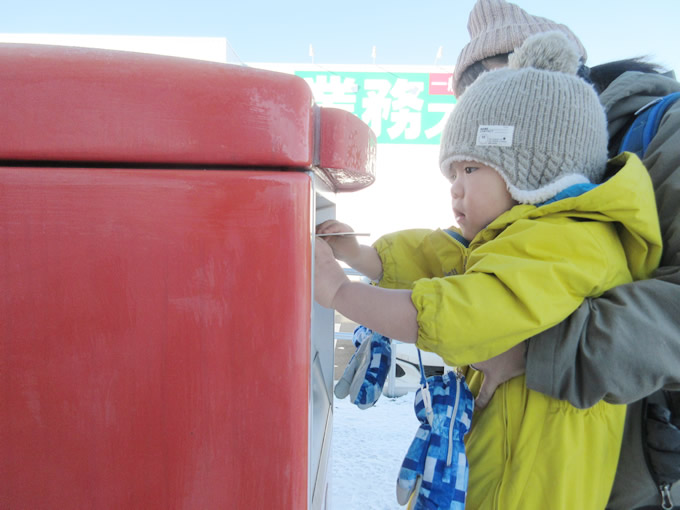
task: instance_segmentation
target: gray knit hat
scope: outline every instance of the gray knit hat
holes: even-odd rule
[[[464,71],[473,64],[486,58],[509,53],[515,50],[530,36],[538,33],[552,31],[559,31],[563,33],[577,46],[581,62],[585,63],[587,56],[586,50],[573,32],[566,26],[545,18],[531,15],[516,5],[502,0],[478,0],[471,11],[467,25],[471,40],[463,49],[458,58],[453,77],[453,88],[456,96],[460,97],[459,82]]]
[[[600,183],[604,173],[607,159],[607,134],[605,113],[592,86],[576,76],[579,54],[573,44],[560,32],[549,32],[531,36],[510,58],[509,67],[484,73],[467,90],[453,109],[442,134],[440,149],[440,168],[448,177],[452,160],[470,160],[479,161],[495,168],[504,179],[513,198],[521,203],[541,203],[572,185],[587,182]]]

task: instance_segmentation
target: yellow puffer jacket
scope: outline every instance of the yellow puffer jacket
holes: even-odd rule
[[[495,220],[466,246],[458,230],[410,230],[384,236],[374,244],[384,265],[380,285],[389,288],[410,288],[418,312],[419,348],[438,353],[448,364],[461,367],[487,359],[556,324],[573,312],[586,297],[596,296],[617,285],[648,277],[658,264],[661,256],[661,240],[653,190],[647,171],[635,155],[624,154],[610,161],[610,171],[617,171],[608,181],[584,193],[542,205],[517,205]],[[521,376],[501,385],[485,411],[476,413],[466,441],[470,472],[466,509],[602,509],[606,505],[617,465],[626,407],[600,403],[585,411],[527,389]],[[474,394],[478,393],[483,374],[467,369],[467,381]]]

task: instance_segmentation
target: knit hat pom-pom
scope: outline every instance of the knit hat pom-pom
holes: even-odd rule
[[[578,48],[561,32],[553,31],[536,34],[526,39],[522,46],[509,56],[509,67],[515,69],[525,68],[529,67],[541,70],[554,71],[575,75],[580,67]]]

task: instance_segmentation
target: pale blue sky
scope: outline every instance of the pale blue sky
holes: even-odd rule
[[[313,44],[316,63],[339,64],[371,64],[371,48],[376,45],[376,62],[380,64],[428,65],[434,63],[438,47],[443,46],[443,58],[437,63],[453,66],[459,51],[468,39],[466,26],[468,14],[475,0],[372,0],[347,0],[340,2],[301,0],[222,0],[119,0],[103,2],[91,0],[1,0],[0,33],[39,33],[226,37],[231,47],[228,57],[230,61],[238,57],[245,62],[303,63],[312,61],[308,54],[309,43]],[[589,65],[631,56],[649,55],[664,65],[680,70],[680,0],[516,0],[518,4],[530,12],[567,24],[581,39],[589,52]]]

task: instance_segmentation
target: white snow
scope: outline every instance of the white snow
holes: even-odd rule
[[[333,411],[333,425],[331,453],[330,510],[396,510],[406,508],[398,504],[396,497],[396,481],[402,462],[420,424],[413,410],[414,393],[412,392],[398,398],[388,398],[383,394],[374,407],[362,410],[350,403],[349,398],[341,399],[334,398]]]

